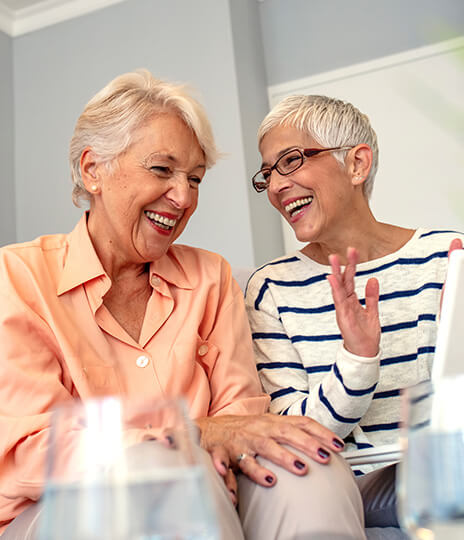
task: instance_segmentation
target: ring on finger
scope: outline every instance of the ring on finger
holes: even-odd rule
[[[236,459],[237,463],[238,464],[246,458],[249,457],[256,457],[246,453],[242,453],[238,455]]]

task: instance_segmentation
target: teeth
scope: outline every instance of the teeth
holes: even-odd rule
[[[174,227],[177,221],[177,220],[168,218],[160,215],[157,213],[148,211],[144,213],[146,213],[147,217],[153,221],[157,222],[157,224],[165,225],[167,227],[165,228],[170,228]]]
[[[313,198],[311,195],[310,197],[302,198],[292,202],[285,206],[285,211],[289,213],[294,209],[310,203],[312,202]]]

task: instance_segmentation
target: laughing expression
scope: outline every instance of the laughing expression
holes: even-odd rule
[[[305,160],[300,168],[288,175],[283,176],[273,169],[267,191],[270,202],[282,215],[292,227],[298,240],[304,242],[315,242],[326,241],[346,225],[346,217],[352,198],[352,187],[351,180],[334,156],[329,153],[321,153]],[[323,147],[304,132],[293,127],[277,126],[270,130],[262,139],[260,145],[263,167],[271,167],[280,156],[291,149],[320,148]]]
[[[174,240],[179,237],[197,206],[199,185],[205,173],[205,157],[195,135],[179,116],[173,113],[161,113],[152,117],[136,132],[134,141],[125,152],[116,159],[109,171],[103,163],[97,166],[99,193],[94,195],[89,221],[89,230],[98,253],[109,251],[118,264],[139,264],[153,261],[164,255]]]

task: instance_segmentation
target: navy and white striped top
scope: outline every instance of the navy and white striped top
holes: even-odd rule
[[[271,411],[278,414],[305,415],[315,419],[345,439],[347,451],[397,442],[400,417],[400,390],[430,377],[436,338],[436,320],[442,286],[446,275],[448,247],[452,239],[458,237],[464,240],[464,235],[451,231],[432,231],[418,229],[410,240],[399,250],[382,258],[359,264],[355,279],[356,294],[362,303],[367,279],[377,277],[380,285],[379,313],[382,330],[380,360],[357,357],[346,352],[343,348],[329,283],[325,279],[331,267],[318,264],[300,252],[274,260],[257,270],[249,280],[246,295],[246,305],[253,335],[257,366],[264,389],[271,395]]]

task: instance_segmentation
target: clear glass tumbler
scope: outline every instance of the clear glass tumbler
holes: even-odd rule
[[[58,408],[52,414],[51,437],[48,453],[47,478],[40,524],[39,540],[213,540],[219,537],[213,502],[204,468],[195,439],[196,431],[189,419],[183,402],[176,400],[158,400],[150,402],[136,403],[114,398],[105,398],[100,400],[71,403]]]
[[[399,466],[398,497],[398,511],[402,527],[414,538],[424,540],[464,540],[464,375],[451,378],[445,378],[433,383],[428,381],[407,389],[403,393],[403,424],[401,435],[404,457]]]

